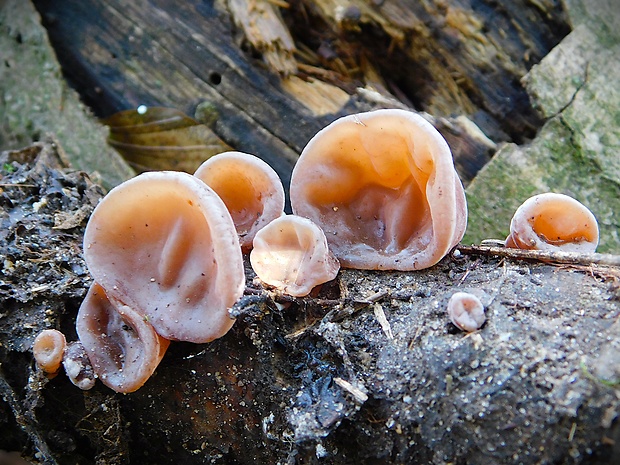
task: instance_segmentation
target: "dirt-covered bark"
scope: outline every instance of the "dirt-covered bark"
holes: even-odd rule
[[[448,257],[430,270],[407,273],[342,270],[337,278],[306,299],[288,299],[270,294],[250,279],[247,294],[232,311],[238,321],[226,336],[209,344],[173,343],[151,380],[133,394],[117,394],[99,383],[90,391],[79,391],[62,373],[50,381],[35,369],[30,348],[35,335],[44,328],[60,328],[70,341],[75,339],[75,313],[91,281],[81,255],[82,229],[101,192],[84,174],[61,168],[53,145],[40,143],[22,152],[4,153],[2,159],[0,204],[2,273],[0,284],[0,449],[18,451],[34,463],[84,464],[193,463],[243,464],[260,463],[500,463],[614,463],[620,441],[617,417],[620,406],[620,300],[618,268],[561,266],[463,254]],[[477,333],[465,334],[451,324],[446,312],[447,299],[458,289],[478,294],[486,308],[487,322]]]

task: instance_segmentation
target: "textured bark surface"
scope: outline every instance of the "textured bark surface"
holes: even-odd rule
[[[31,463],[60,464],[235,464],[384,463],[617,464],[620,440],[620,300],[618,267],[556,265],[468,254],[448,257],[431,269],[412,274],[346,271],[308,298],[291,300],[265,292],[248,277],[252,288],[232,312],[238,321],[226,336],[210,344],[173,343],[153,377],[138,392],[120,396],[99,383],[92,391],[80,391],[62,374],[50,381],[35,370],[30,348],[36,334],[44,328],[60,328],[70,341],[75,339],[75,315],[91,280],[81,255],[83,227],[103,191],[84,174],[67,168],[59,145],[48,141],[0,158],[0,462],[18,459],[1,451],[15,451]],[[344,5],[334,2],[261,2],[67,1],[37,2],[68,77],[101,116],[141,104],[170,106],[202,115],[219,137],[236,149],[258,154],[276,167],[285,183],[299,151],[316,131],[340,114],[385,106],[426,109],[452,145],[458,170],[467,183],[488,160],[498,141],[523,142],[532,136],[540,123],[517,81],[568,32],[562,8],[556,2],[450,2],[352,1]],[[487,321],[480,331],[466,336],[450,323],[444,305],[456,290],[476,293],[487,308]],[[12,22],[7,12],[30,3],[5,1],[0,3],[4,44],[19,52],[21,45],[46,44],[43,35],[28,35],[38,21]],[[283,34],[251,36],[253,23],[243,16],[285,24],[296,46],[291,60]],[[53,120],[64,99],[60,98],[40,114]],[[16,109],[31,101],[28,94],[12,91]],[[14,53],[4,64],[4,73],[17,69]],[[26,134],[39,139],[46,123]],[[23,124],[2,127],[11,135]],[[470,124],[473,119],[492,139]],[[5,104],[9,94],[0,82]],[[25,62],[38,54],[21,54]],[[43,77],[58,80],[57,71]],[[94,152],[101,164],[110,161]]]
[[[30,348],[35,335],[44,328],[60,328],[70,341],[75,339],[75,313],[91,281],[81,255],[82,228],[102,192],[81,173],[60,170],[54,145],[40,144],[26,151],[2,155],[0,254],[3,258],[0,286],[0,449],[19,452],[34,464],[119,464],[388,463],[605,464],[618,458],[620,395],[620,269],[616,267],[557,266],[470,255],[448,257],[432,269],[411,273],[341,271],[337,279],[305,299],[287,299],[267,293],[249,279],[252,288],[232,311],[238,321],[226,336],[209,344],[173,343],[151,380],[129,396],[115,393],[99,383],[92,391],[79,391],[62,373],[51,381],[35,370]],[[487,321],[480,331],[467,335],[450,324],[445,308],[450,295],[459,289],[477,294],[486,307]]]
[[[218,2],[188,1],[183,3],[160,0],[134,2],[90,0],[86,1],[34,2],[42,15],[67,77],[101,117],[142,104],[171,106],[192,113],[199,102],[209,106],[213,130],[231,147],[260,156],[274,166],[287,186],[292,166],[305,143],[320,129],[339,115],[384,106],[407,106],[431,113],[435,118],[468,117],[495,141],[506,140],[520,142],[533,135],[540,122],[518,80],[569,31],[561,5],[555,1],[498,3],[481,1],[424,2],[370,1],[269,2],[265,0]],[[455,148],[455,158],[465,183],[488,161],[493,145],[479,130],[476,138],[467,134],[470,126],[449,120],[440,125]],[[274,8],[281,3],[287,8]]]

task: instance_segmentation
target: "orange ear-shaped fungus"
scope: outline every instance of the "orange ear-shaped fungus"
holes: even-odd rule
[[[150,323],[128,306],[108,298],[103,288],[95,282],[91,287],[78,312],[76,323],[76,327],[79,338],[98,377],[105,385],[118,392],[133,392],[143,385],[152,374],[161,360],[169,344],[168,340],[163,338],[157,334]]]
[[[284,211],[284,190],[280,179],[277,174],[266,162],[255,156],[240,152],[231,151],[215,155],[203,163],[194,174],[216,192],[225,203],[232,217],[239,236],[240,244],[243,250],[247,251],[251,249],[255,233],[273,220],[283,215]]]
[[[307,295],[316,286],[336,278],[340,266],[338,261],[329,250],[324,233],[318,226],[308,219],[292,215],[287,215],[274,220],[256,234],[254,241],[254,247],[250,255],[250,261],[254,270],[259,278],[266,283],[277,288],[287,294],[298,297]]]
[[[430,267],[443,258],[463,237],[467,222],[467,208],[463,187],[455,170],[451,153],[445,140],[434,127],[420,116],[408,111],[391,109],[368,112],[341,118],[317,133],[305,147],[293,171],[290,192],[292,208],[294,213],[311,219],[323,229],[331,249],[344,267],[366,269],[390,269],[406,271]]]
[[[148,172],[129,180],[111,190],[95,209],[85,230],[84,243],[84,256],[91,274],[104,289],[108,296],[130,307],[148,320],[159,334],[167,339],[203,343],[221,337],[232,327],[234,320],[229,317],[228,310],[244,293],[245,279],[242,254],[233,221],[223,202],[211,188],[194,176],[179,172]]]
[[[511,221],[510,228],[510,234],[506,240],[506,247],[550,251],[580,252],[585,253],[595,252],[599,238],[599,232],[597,220],[589,209],[578,201],[566,195],[554,193],[543,193],[527,199],[516,211]]]
[[[40,332],[35,338],[32,349],[37,366],[51,378],[57,374],[60,368],[66,346],[66,340],[63,333],[54,329],[47,329]]]

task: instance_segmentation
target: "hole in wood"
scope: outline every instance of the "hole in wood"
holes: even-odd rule
[[[219,85],[221,82],[222,78],[221,74],[216,72],[212,72],[209,76],[209,80],[212,84],[217,85]]]

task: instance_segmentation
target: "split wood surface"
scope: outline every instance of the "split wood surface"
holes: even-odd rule
[[[433,115],[434,121],[451,146],[460,176],[466,184],[490,158],[497,142],[511,140],[518,143],[533,135],[539,122],[519,79],[570,31],[563,10],[556,2],[513,1],[492,6],[484,1],[423,2],[354,0],[344,3],[335,0],[303,1],[233,0],[212,2],[155,0],[147,3],[124,0],[73,0],[50,2],[35,0],[67,76],[100,117],[142,105],[174,107],[192,114],[199,106],[216,135],[234,149],[258,155],[272,165],[288,187],[292,166],[310,137],[339,115],[383,107],[408,107]]]

